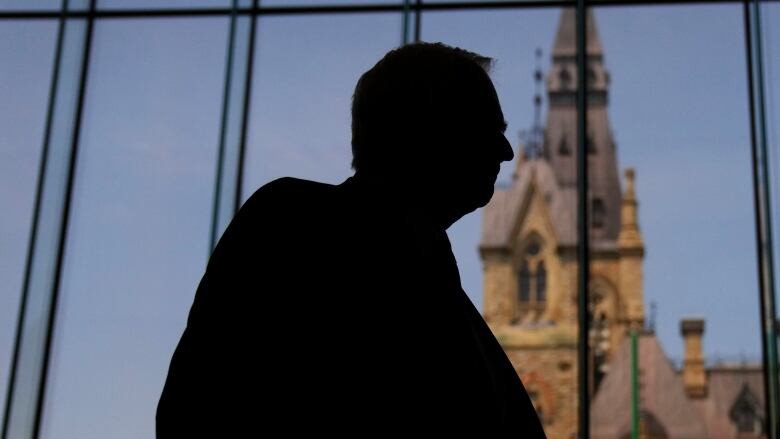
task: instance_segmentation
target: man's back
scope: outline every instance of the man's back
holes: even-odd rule
[[[337,186],[283,178],[264,186],[245,204],[218,244],[197,292],[185,332],[175,354],[157,413],[158,438],[235,432],[244,435],[281,428],[288,432],[323,431],[364,433],[419,428],[426,430],[521,430],[531,437],[544,437],[537,418],[517,376],[485,324],[460,287],[457,269],[445,233],[431,227],[411,210],[394,208],[377,189],[352,178]]]

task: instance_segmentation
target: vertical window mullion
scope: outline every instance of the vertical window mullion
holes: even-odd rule
[[[238,14],[240,0],[233,0],[233,6],[228,43],[224,93],[215,187],[210,249],[214,248],[220,237],[240,206],[243,161],[246,139],[250,89],[254,54],[254,41],[256,18],[254,14]]]
[[[95,0],[64,1],[62,6],[40,170],[21,304],[3,424],[2,438],[37,438],[40,423],[57,302],[77,154],[80,123],[83,105],[93,23],[92,13],[82,17],[68,17],[68,12],[88,10],[93,13]]]
[[[743,0],[743,7],[746,47],[750,120],[752,168],[754,197],[758,270],[758,278],[760,302],[763,370],[766,407],[767,437],[773,439],[779,438],[778,414],[780,393],[778,386],[777,344],[776,335],[772,244],[771,221],[771,202],[768,163],[766,129],[765,96],[762,60],[760,1],[756,0]]]
[[[578,439],[589,439],[590,435],[589,426],[589,350],[587,333],[589,326],[587,287],[589,283],[589,253],[588,200],[587,133],[587,116],[586,112],[587,94],[586,13],[586,0],[577,0],[576,7],[576,20],[577,100],[577,192],[578,268],[578,418]]]
[[[422,4],[422,0],[416,0],[415,15],[414,42],[421,42],[421,15],[422,13],[421,8]]]
[[[410,24],[411,18],[411,0],[403,0],[403,8],[401,45],[404,45],[410,42],[410,34],[411,28]],[[415,12],[416,15],[420,12]]]

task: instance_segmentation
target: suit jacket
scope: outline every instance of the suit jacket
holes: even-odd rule
[[[411,209],[397,208],[402,203],[388,203],[388,194],[353,177],[336,186],[289,178],[278,179],[260,188],[242,207],[216,246],[196,293],[185,330],[173,356],[157,412],[157,437],[230,436],[254,437],[281,430],[286,435],[330,432],[352,436],[425,432],[432,434],[475,432],[480,438],[509,434],[518,437],[543,439],[544,433],[527,394],[499,344],[460,286],[458,271],[445,231],[435,229]]]

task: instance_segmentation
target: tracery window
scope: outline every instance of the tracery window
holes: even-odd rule
[[[547,272],[542,255],[542,247],[538,241],[534,240],[525,246],[519,264],[517,279],[518,279],[518,312],[519,316],[518,321],[524,321],[537,319],[544,311],[546,305],[547,287]]]

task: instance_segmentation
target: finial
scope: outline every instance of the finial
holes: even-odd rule
[[[634,249],[642,251],[644,247],[638,224],[638,205],[635,192],[635,171],[632,167],[625,170],[625,184],[621,206],[621,227],[618,239],[619,246],[624,249]]]
[[[537,48],[535,52],[536,62],[535,76],[534,78],[537,85],[542,81],[541,61],[542,57],[542,50],[541,48]]]
[[[633,200],[636,198],[635,191],[635,177],[636,173],[634,168],[627,168],[625,171],[625,189],[624,198],[627,199]]]
[[[541,48],[537,48],[535,52],[536,62],[536,67],[534,72],[535,92],[533,100],[534,110],[534,119],[533,124],[529,130],[523,130],[520,134],[525,147],[523,150],[526,158],[535,159],[544,156],[544,131],[541,126],[541,112],[542,98],[541,91],[543,75],[541,65],[542,52]]]

